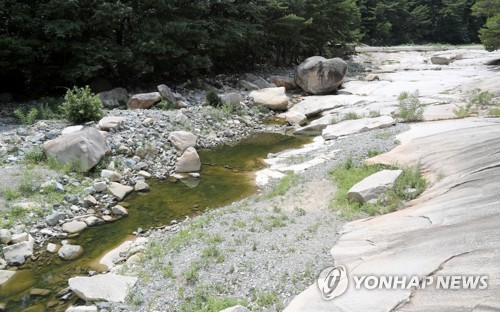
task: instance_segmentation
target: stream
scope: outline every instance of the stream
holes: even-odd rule
[[[172,182],[153,180],[148,181],[152,191],[144,194],[135,193],[124,199],[130,215],[117,221],[89,228],[76,237],[72,238],[70,242],[80,245],[85,249],[82,258],[69,262],[62,261],[56,254],[43,253],[37,261],[30,261],[25,265],[6,283],[0,287],[0,302],[6,303],[7,311],[64,311],[68,305],[76,301],[76,296],[72,296],[68,302],[62,302],[56,298],[56,294],[67,286],[67,279],[79,275],[87,275],[88,271],[101,271],[105,269],[97,263],[103,255],[126,240],[134,237],[130,234],[140,228],[147,230],[152,227],[167,225],[173,220],[182,220],[187,216],[194,216],[206,210],[224,206],[249,196],[257,191],[254,173],[265,166],[262,160],[270,153],[274,153],[291,148],[297,148],[309,142],[310,138],[289,136],[272,133],[259,133],[241,141],[233,146],[222,146],[218,149],[198,151],[203,164],[201,178]],[[44,297],[30,295],[30,290],[34,288],[50,289],[52,294]]]

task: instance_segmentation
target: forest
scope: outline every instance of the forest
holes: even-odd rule
[[[0,0],[0,92],[23,93],[51,93],[68,86],[85,84],[95,77],[103,77],[117,84],[164,79],[171,81],[213,73],[253,69],[256,63],[283,66],[293,65],[312,55],[341,56],[352,52],[356,43],[373,45],[426,44],[434,43],[447,44],[483,43],[487,49],[494,50],[500,46],[500,0],[494,0],[277,0],[153,0]]]

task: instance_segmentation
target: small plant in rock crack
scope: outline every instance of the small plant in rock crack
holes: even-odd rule
[[[356,120],[361,118],[363,117],[359,115],[355,112],[349,112],[344,115],[344,120]]]
[[[419,91],[415,90],[413,93],[403,92],[399,95],[398,100],[399,101],[397,117],[406,122],[422,121],[423,119],[424,105],[420,102],[419,97]]]
[[[465,118],[471,115],[473,111],[473,106],[472,102],[469,101],[469,102],[462,106],[457,106],[453,111],[456,117],[460,119]]]
[[[487,91],[481,91],[481,89],[475,89],[472,93],[472,97],[469,101],[472,105],[476,105],[478,107],[485,108],[494,104],[493,102],[494,94]]]

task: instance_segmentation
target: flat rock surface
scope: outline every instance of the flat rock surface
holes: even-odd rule
[[[326,140],[333,139],[343,136],[371,130],[376,129],[381,129],[386,128],[395,124],[396,122],[392,117],[388,116],[381,116],[374,118],[365,118],[353,120],[347,120],[340,122],[337,124],[330,125],[325,128],[322,133],[322,137]]]
[[[330,301],[323,300],[315,284],[294,299],[284,311],[432,311],[469,310],[498,306],[498,295],[500,291],[500,251],[498,247],[500,240],[500,216],[498,210],[500,198],[498,177],[500,173],[500,125],[498,121],[476,122],[472,119],[415,124],[409,132],[402,135],[404,143],[388,153],[374,158],[372,162],[390,163],[394,161],[412,164],[420,162],[424,172],[442,177],[418,198],[409,203],[409,208],[375,218],[359,220],[346,224],[342,236],[331,251],[336,263],[347,267],[349,275],[401,275],[434,276],[461,275],[469,276],[488,275],[488,288],[481,290],[470,290],[464,289],[452,290],[436,289],[435,285],[421,289],[374,290],[354,289],[352,281],[343,295]]]
[[[80,277],[70,278],[68,282],[72,291],[82,299],[88,301],[99,301],[120,302],[124,302],[129,289],[134,286],[137,281],[137,277],[122,276],[109,273],[107,274],[102,274],[89,277]]]

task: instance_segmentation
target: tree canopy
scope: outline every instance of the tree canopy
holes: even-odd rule
[[[230,70],[242,70],[250,67],[255,63],[267,63],[280,66],[295,64],[312,55],[339,56],[359,41],[374,45],[435,42],[456,44],[479,41],[478,34],[481,25],[480,36],[489,50],[499,48],[499,0],[452,0],[195,0],[39,0],[0,0],[0,74],[1,90],[19,94],[27,92],[50,93],[59,88],[85,84],[97,77],[104,77],[118,84],[166,79],[171,80]]]

